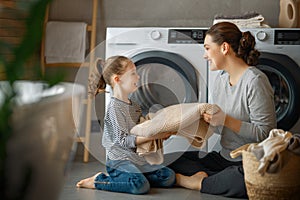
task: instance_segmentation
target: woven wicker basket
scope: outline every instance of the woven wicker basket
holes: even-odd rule
[[[244,150],[242,154],[243,158],[243,165],[245,176],[245,181],[248,195],[249,199],[257,200],[262,199],[268,199],[272,200],[277,199],[285,199],[289,200],[294,199],[300,199],[300,156],[297,155],[289,151],[285,151],[281,153],[281,155],[285,164],[279,173],[265,173],[263,176],[257,172],[258,167],[259,163],[253,153],[245,151]]]

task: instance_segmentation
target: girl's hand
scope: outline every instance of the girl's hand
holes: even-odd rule
[[[178,132],[162,132],[164,133],[160,133],[151,137],[151,139],[155,140],[156,139],[161,139],[165,140],[169,138],[171,135],[174,135]]]
[[[156,135],[151,137],[147,137],[137,136],[136,139],[136,145],[143,144],[143,143],[151,141],[157,139],[161,139],[165,140],[169,138],[172,135],[174,135],[178,132],[163,132],[165,133],[160,133]]]
[[[175,135],[177,132],[164,132],[166,133],[161,133],[161,138],[159,139],[167,140],[171,135]]]

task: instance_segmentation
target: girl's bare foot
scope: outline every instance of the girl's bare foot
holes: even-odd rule
[[[202,184],[203,179],[209,176],[204,172],[200,171],[202,172],[198,172],[191,176],[185,176],[181,174],[176,174],[176,185],[190,189],[197,190],[201,190]]]
[[[95,189],[94,181],[97,176],[103,172],[100,172],[96,174],[95,175],[88,178],[82,180],[78,182],[77,181],[76,187],[80,188],[84,188]]]

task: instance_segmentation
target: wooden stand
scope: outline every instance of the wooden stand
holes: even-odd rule
[[[43,75],[45,72],[45,68],[48,67],[89,67],[89,77],[91,73],[93,65],[95,59],[94,50],[96,43],[96,28],[97,16],[98,0],[93,0],[92,13],[92,20],[91,25],[87,25],[87,31],[91,34],[90,37],[90,46],[89,53],[90,57],[89,58],[89,62],[85,63],[54,63],[48,64],[46,63],[45,54],[45,35],[46,25],[49,20],[49,6],[48,6],[44,22],[44,33],[42,41],[41,50],[41,63],[42,71]],[[77,143],[78,142],[82,142],[84,145],[84,149],[83,160],[84,162],[88,162],[89,158],[89,147],[90,143],[91,123],[91,122],[92,99],[88,97],[88,94],[87,96],[84,102],[83,102],[86,106],[86,117],[85,136],[76,138]]]

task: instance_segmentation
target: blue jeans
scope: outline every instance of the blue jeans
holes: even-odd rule
[[[165,167],[161,165],[152,165],[148,164],[140,166],[135,164],[130,161],[126,160],[107,160],[106,168],[108,175],[102,173],[98,175],[95,179],[95,187],[100,190],[104,190],[109,191],[135,194],[144,194],[150,191],[150,187],[162,187],[166,188],[174,186],[175,181],[175,174],[173,170],[169,168]]]

